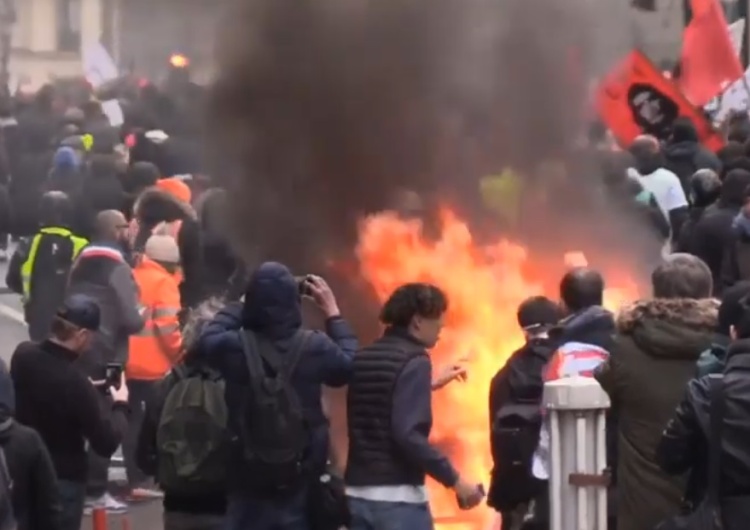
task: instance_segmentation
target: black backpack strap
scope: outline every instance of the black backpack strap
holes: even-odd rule
[[[708,469],[708,476],[707,501],[710,505],[715,507],[719,506],[721,467],[721,443],[724,417],[725,413],[724,383],[722,374],[711,374],[709,378],[710,385],[709,389],[710,405],[710,430],[708,438],[708,453],[709,458]]]
[[[292,337],[286,354],[282,356],[275,344],[266,338],[258,335],[249,330],[243,330],[241,334],[243,342],[243,347],[251,376],[264,376],[268,373],[264,368],[264,364],[269,368],[273,376],[282,375],[286,377],[291,376],[308,341],[312,335],[312,331],[299,329]]]

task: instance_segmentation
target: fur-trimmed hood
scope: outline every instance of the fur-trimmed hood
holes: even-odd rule
[[[178,220],[196,219],[196,213],[190,205],[180,201],[167,192],[155,187],[145,189],[135,202],[133,209],[134,215],[142,225],[153,226],[162,222],[172,222]]]
[[[690,359],[697,359],[701,353],[710,346],[717,323],[719,301],[712,299],[653,299],[639,301],[622,309],[617,318],[618,334],[631,337],[638,347],[646,353],[654,357]]]

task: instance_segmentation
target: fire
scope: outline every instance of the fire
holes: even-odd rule
[[[189,59],[185,56],[181,54],[174,54],[170,56],[169,61],[172,67],[180,69],[185,68],[189,66]]]
[[[436,367],[459,358],[468,357],[470,378],[464,383],[454,383],[433,394],[435,417],[432,437],[451,457],[452,461],[463,476],[489,486],[489,475],[492,465],[489,443],[488,397],[491,379],[524,340],[516,321],[516,308],[527,297],[543,293],[542,277],[536,281],[525,274],[528,257],[525,247],[506,240],[482,246],[475,243],[468,227],[449,210],[444,210],[440,237],[430,242],[423,237],[421,221],[402,221],[395,213],[383,213],[366,218],[361,225],[358,252],[361,274],[371,284],[380,300],[384,300],[402,283],[415,281],[430,282],[442,288],[449,298],[449,309],[439,343],[431,354]],[[429,486],[431,506],[437,530],[473,530],[489,528],[496,523],[496,515],[484,505],[471,511],[459,511],[453,493],[432,482]],[[614,308],[634,295],[633,284],[626,284],[623,289],[608,292],[608,305]]]

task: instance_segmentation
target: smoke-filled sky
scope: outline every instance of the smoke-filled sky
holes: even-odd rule
[[[568,154],[582,129],[586,91],[593,66],[601,63],[602,35],[606,35],[610,59],[615,35],[625,33],[610,21],[623,13],[592,0],[240,0],[220,30],[218,50],[219,71],[211,103],[211,129],[216,155],[216,178],[230,190],[238,241],[249,258],[279,259],[297,267],[314,266],[322,250],[352,247],[359,215],[385,207],[399,188],[410,188],[425,193],[439,192],[469,204],[475,200],[478,178],[510,164],[531,173],[540,162]]]

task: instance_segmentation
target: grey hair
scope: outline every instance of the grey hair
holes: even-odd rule
[[[700,299],[711,297],[713,289],[713,280],[711,271],[707,264],[698,257],[684,253],[676,253],[667,257],[653,272],[651,278],[654,298],[677,298]]]
[[[212,297],[190,310],[184,327],[182,333],[183,345],[183,349],[188,350],[194,345],[201,333],[205,325],[215,317],[215,315],[227,304],[224,300],[216,297]]]

